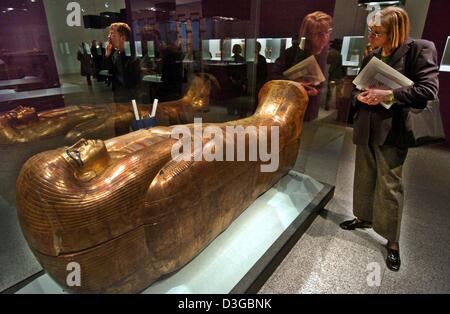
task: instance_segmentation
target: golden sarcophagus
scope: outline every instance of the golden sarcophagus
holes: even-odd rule
[[[73,146],[45,152],[32,157],[22,168],[17,184],[17,210],[22,229],[28,244],[47,273],[64,288],[70,291],[85,293],[133,293],[141,291],[163,276],[177,271],[197,255],[235,220],[252,202],[269,189],[293,167],[297,158],[304,114],[309,99],[301,84],[287,81],[270,81],[261,90],[258,109],[254,115],[246,119],[220,124],[203,125],[201,131],[213,127],[216,132],[223,130],[222,142],[209,152],[216,153],[222,148],[227,147],[227,158],[210,160],[196,156],[197,151],[193,149],[189,159],[184,155],[174,156],[174,151],[180,148],[180,140],[173,136],[181,126],[161,127],[140,131],[106,141],[94,140],[82,140]],[[260,144],[263,136],[258,130],[266,130],[266,145],[277,154],[277,166],[269,171],[261,171],[268,161],[260,155],[255,159],[249,158],[252,150],[250,136],[255,133]],[[198,125],[186,125],[184,129],[193,131],[194,135],[188,144],[202,143],[202,151],[219,142],[206,132],[198,132]],[[80,266],[81,286],[67,287],[68,267],[72,262]],[[243,141],[235,140],[239,133],[232,131],[240,128],[247,130]],[[246,159],[235,159],[240,149],[239,143],[243,143]]]
[[[84,137],[93,137],[105,139],[110,138],[110,134],[121,135],[129,133],[134,117],[132,108],[131,104],[114,104],[103,106],[86,105],[74,106],[37,113],[35,108],[19,107],[14,110],[0,115],[0,145],[11,145],[29,143],[33,143],[51,138],[57,138],[65,144],[69,145]],[[208,110],[212,93],[220,89],[219,83],[211,74],[199,73],[194,76],[184,97],[179,100],[161,103],[156,117],[160,125],[168,125],[192,123],[196,112]],[[143,105],[139,107],[139,117],[148,117],[151,111],[152,107]]]

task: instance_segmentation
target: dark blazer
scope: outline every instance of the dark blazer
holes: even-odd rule
[[[435,46],[432,42],[424,40],[415,40],[409,39],[407,43],[397,48],[388,64],[395,69],[413,81],[414,85],[410,87],[394,90],[394,94],[396,102],[389,110],[380,105],[378,106],[369,106],[358,101],[355,97],[361,92],[356,89],[353,92],[353,103],[356,108],[356,113],[354,119],[354,133],[353,140],[355,144],[360,145],[374,144],[379,145],[391,145],[399,147],[407,147],[407,130],[405,126],[405,117],[409,108],[424,109],[429,101],[435,100],[438,96],[439,84],[438,76],[439,70],[437,52]],[[373,57],[381,58],[381,49],[376,49],[363,60],[362,67],[363,69]]]
[[[126,56],[125,53],[121,53],[117,50],[115,50],[110,57],[105,57],[105,65],[112,77],[112,88],[114,95],[116,101],[127,101],[133,99],[137,99],[137,95],[141,80],[140,62],[136,58],[135,56]]]

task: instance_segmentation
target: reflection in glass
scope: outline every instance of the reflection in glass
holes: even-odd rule
[[[202,58],[203,60],[207,60],[220,61],[221,59],[221,40],[219,39],[213,39],[209,40],[203,40],[202,43]]]
[[[125,44],[125,48],[124,46],[125,50],[124,49],[125,53],[125,54],[127,57],[131,57],[131,46],[129,41],[126,41]]]
[[[223,54],[222,61],[241,62],[245,61],[241,58],[243,58],[242,54],[245,53],[245,39],[226,39],[224,40],[223,41]],[[239,46],[240,48],[237,47]]]
[[[136,56],[139,57],[143,57],[142,48],[142,43],[141,41],[137,41],[135,42]]]
[[[148,51],[147,53],[149,58],[154,58],[156,57],[155,52],[155,46],[154,41],[148,41],[147,43],[147,47]]]
[[[361,57],[363,56],[365,45],[365,41],[364,36],[347,36],[343,38],[342,49],[341,53],[343,57],[343,66],[358,67],[360,66]]]
[[[450,35],[447,40],[446,46],[441,64],[440,71],[445,72],[450,72]]]

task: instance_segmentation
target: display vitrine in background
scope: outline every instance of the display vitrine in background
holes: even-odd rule
[[[364,36],[344,36],[342,46],[343,65],[350,67],[360,67],[363,54],[364,54],[365,42]]]
[[[206,61],[220,61],[221,59],[221,40],[219,39],[211,39],[207,40],[202,40],[202,59]]]
[[[447,39],[446,47],[444,51],[442,60],[440,68],[440,71],[445,72],[450,72],[450,35]]]

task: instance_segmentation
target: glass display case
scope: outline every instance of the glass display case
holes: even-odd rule
[[[257,41],[253,38],[254,39],[247,39],[245,44],[246,50],[245,54],[247,63],[248,62],[254,62],[255,60],[256,42]]]
[[[260,54],[266,58],[266,63],[274,63],[280,57],[282,52],[292,47],[292,38],[258,38],[257,40],[261,45],[261,49]],[[252,39],[247,40],[247,44],[250,45],[247,50],[247,54],[251,52],[251,51],[255,51],[255,41],[256,40]],[[255,56],[247,56],[247,61],[253,61]]]
[[[154,58],[156,57],[155,50],[155,45],[154,41],[147,41],[147,54],[149,58]]]
[[[224,39],[222,42],[222,61],[230,62],[234,62],[235,61],[233,52],[236,46],[238,46],[241,48],[236,48],[239,56],[242,57],[241,59],[245,58],[246,48],[246,40],[244,39]]]
[[[268,63],[274,63],[276,59],[280,56],[281,46],[281,39],[267,38],[259,38],[258,41],[261,45],[261,52],[260,52],[266,59]]]
[[[171,178],[176,180],[195,164],[178,164],[167,154],[170,132],[174,126],[192,125],[196,118],[208,124],[256,123],[263,113],[265,121],[285,122],[284,115],[306,111],[290,109],[297,104],[308,105],[306,96],[301,89],[286,95],[299,97],[299,101],[289,102],[282,96],[278,114],[275,105],[260,108],[259,95],[274,96],[286,90],[264,90],[271,77],[274,62],[292,45],[292,39],[285,37],[298,27],[303,16],[280,28],[261,28],[258,16],[237,18],[210,16],[208,7],[217,1],[159,1],[151,8],[145,1],[111,0],[108,8],[115,21],[106,20],[104,0],[86,1],[82,11],[92,23],[79,26],[68,26],[65,13],[70,0],[40,0],[29,2],[27,11],[1,13],[0,28],[4,34],[11,33],[0,45],[0,236],[2,243],[0,254],[0,291],[27,293],[62,292],[49,276],[51,270],[32,253],[26,227],[20,225],[23,189],[17,187],[16,182],[29,160],[45,172],[35,178],[44,179],[52,188],[75,187],[78,183],[65,185],[53,177],[63,171],[72,171],[65,178],[81,181],[83,186],[96,183],[117,187],[119,192],[130,191],[130,197],[119,202],[120,210],[111,212],[111,216],[128,211],[160,175],[162,183]],[[191,263],[180,263],[179,271],[149,286],[145,293],[206,293],[257,292],[318,212],[332,197],[345,130],[329,123],[335,113],[323,110],[318,121],[299,123],[300,117],[283,134],[297,133],[288,154],[281,156],[283,176],[261,175],[257,181],[253,168],[243,169],[232,183],[222,179],[233,172],[205,163],[204,174],[193,175],[186,186],[194,186],[193,177],[199,180],[198,192],[183,196],[197,203],[207,188],[214,192],[199,209],[214,208],[226,214],[229,202],[244,205],[243,209],[234,222],[194,256]],[[59,195],[76,208],[68,216],[88,225],[94,218],[110,216],[102,212],[78,218],[81,201],[88,199],[83,192],[68,198],[64,192]],[[140,223],[136,210],[125,215],[112,225],[98,223],[101,232],[84,229],[89,239],[115,233],[117,226],[127,219]],[[112,55],[107,55],[109,31],[118,31],[122,40],[113,43]],[[114,264],[126,269],[134,254],[126,254],[124,258],[113,258]],[[170,210],[178,205],[165,203],[169,198],[158,201],[147,200],[142,204],[161,205]],[[232,12],[257,11],[252,1],[250,8],[233,8],[226,2],[222,2]],[[261,54],[268,62],[255,62],[256,41],[261,44]],[[243,62],[234,63],[232,48],[239,45]],[[253,184],[263,182],[267,188],[258,191],[253,185],[241,185],[244,178]],[[201,210],[197,216],[177,220],[207,222]],[[128,165],[145,170],[136,175],[126,169]],[[62,152],[64,158],[48,158],[51,153]],[[102,210],[100,205],[91,203],[85,208]],[[112,22],[121,22],[115,30],[108,28]],[[127,163],[113,168],[112,164],[127,159]],[[217,197],[222,191],[230,191],[226,198]],[[76,235],[69,227],[68,238],[75,239]],[[157,226],[151,220],[143,222],[145,226]],[[97,195],[108,198],[107,188]],[[177,196],[187,188],[173,189]],[[116,181],[123,175],[131,182]],[[55,160],[63,163],[58,166],[48,165]],[[50,207],[50,217],[59,217]],[[198,238],[183,246],[195,245]],[[90,145],[95,146],[93,150],[81,148]],[[142,186],[136,189],[136,178]],[[188,27],[187,20],[192,20],[192,27]],[[99,26],[93,23],[101,17]],[[162,196],[165,190],[154,194]],[[126,251],[132,246],[124,245]]]
[[[364,36],[344,36],[342,44],[342,49],[341,53],[343,58],[343,66],[352,67],[360,67],[363,55],[366,42]]]
[[[140,41],[136,41],[135,44],[135,49],[136,57],[141,58],[143,57],[143,55],[142,42]]]
[[[445,72],[450,72],[450,35],[447,39],[446,45],[441,63],[440,70],[440,71]]]
[[[220,39],[212,39],[208,40],[202,40],[202,59],[206,61],[221,61],[222,58],[221,41]]]

